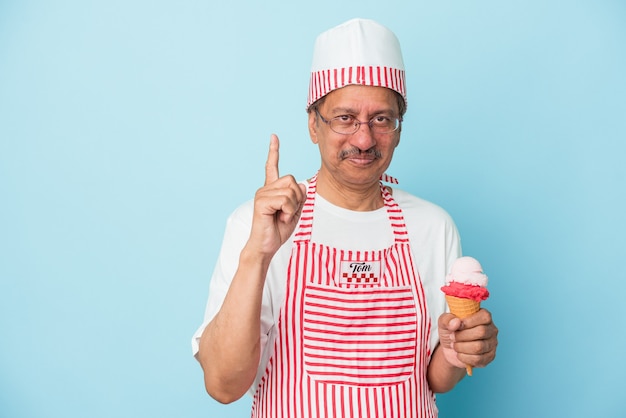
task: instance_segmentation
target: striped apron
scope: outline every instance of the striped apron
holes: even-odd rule
[[[333,248],[311,241],[316,181],[314,177],[307,192],[307,198],[296,233],[288,270],[285,303],[280,312],[274,350],[253,399],[252,418],[286,418],[437,417],[434,395],[427,384],[426,370],[430,356],[429,342],[431,324],[426,305],[423,287],[415,268],[402,212],[389,192],[381,185],[381,190],[395,238],[394,244],[389,249],[370,251],[355,251]]]

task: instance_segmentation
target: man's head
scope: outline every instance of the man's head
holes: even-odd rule
[[[402,116],[406,108],[406,89],[404,65],[399,42],[395,35],[387,28],[372,20],[360,19],[352,19],[319,35],[315,43],[307,105],[307,111],[311,110],[311,105],[323,98],[330,92],[348,85],[378,86],[393,90],[399,95],[398,99]]]
[[[401,121],[406,108],[406,98],[404,66],[398,40],[390,30],[371,20],[354,19],[325,32],[318,37],[315,46],[307,107],[309,132],[312,140],[319,147],[322,163],[319,175],[336,183],[350,188],[375,187],[389,165],[400,139]]]

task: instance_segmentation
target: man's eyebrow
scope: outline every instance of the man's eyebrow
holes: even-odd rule
[[[337,108],[330,109],[330,113],[334,115],[341,114],[354,114],[359,112],[356,109],[348,107],[335,107]]]

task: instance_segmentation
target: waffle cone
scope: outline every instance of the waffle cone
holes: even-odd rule
[[[480,302],[475,301],[471,299],[462,298],[454,297],[456,296],[445,295],[451,313],[461,319],[467,317],[476,312],[480,309]],[[467,365],[466,370],[468,375],[472,377],[472,366]]]
[[[464,318],[469,316],[477,312],[480,308],[480,302],[475,301],[471,299],[459,298],[454,296],[446,295],[446,300],[450,309],[450,312],[460,318]]]

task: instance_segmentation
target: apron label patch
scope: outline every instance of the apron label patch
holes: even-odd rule
[[[341,261],[340,280],[340,284],[356,284],[360,285],[365,284],[379,284],[381,275],[381,261]]]

